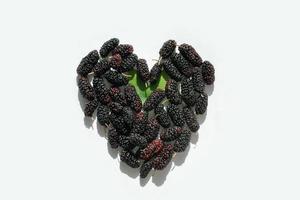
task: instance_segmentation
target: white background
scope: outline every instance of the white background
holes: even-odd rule
[[[263,1],[259,0],[245,1],[188,0],[146,1],[137,0],[131,1],[37,1],[0,1],[0,50],[1,70],[0,89],[1,93],[0,116],[0,199],[6,200],[15,199],[146,199],[300,199],[299,129],[299,86],[300,18],[298,1]],[[126,166],[120,165],[114,152],[109,153],[103,131],[99,136],[96,123],[90,128],[86,128],[78,96],[75,70],[81,58],[91,50],[100,48],[100,44],[112,37],[119,37],[122,43],[129,43],[133,45],[137,54],[146,59],[151,66],[155,63],[150,59],[158,58],[158,51],[164,41],[171,38],[176,40],[179,44],[185,42],[193,45],[200,53],[203,58],[212,62],[216,68],[216,80],[214,90],[209,99],[209,105],[206,118],[200,129],[198,136],[194,135],[188,154],[179,155],[173,166],[168,168],[169,172],[156,172],[150,180],[140,181],[135,170],[129,170]]]

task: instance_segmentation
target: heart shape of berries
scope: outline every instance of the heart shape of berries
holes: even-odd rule
[[[84,115],[91,118],[96,109],[98,123],[107,127],[107,138],[111,148],[120,150],[120,160],[133,168],[140,168],[140,178],[146,178],[151,170],[162,170],[169,164],[175,153],[183,152],[188,147],[193,132],[198,132],[199,126],[195,114],[205,114],[208,103],[208,97],[205,91],[205,86],[213,84],[215,79],[214,68],[210,62],[203,60],[192,46],[187,44],[178,45],[174,40],[169,40],[164,43],[159,51],[159,61],[149,70],[146,60],[140,59],[134,54],[132,45],[126,44],[119,44],[118,38],[112,38],[102,45],[99,52],[96,50],[92,51],[82,59],[77,69],[79,93],[89,101],[84,108]],[[92,74],[92,81],[87,77]]]

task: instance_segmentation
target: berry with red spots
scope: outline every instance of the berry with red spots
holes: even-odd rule
[[[181,44],[178,49],[180,52],[189,62],[195,66],[200,66],[202,63],[202,59],[195,49],[190,45],[186,44]]]
[[[156,90],[151,93],[151,94],[146,100],[144,104],[143,108],[145,111],[149,111],[155,108],[165,97],[165,93],[164,91],[160,89],[156,89]]]
[[[174,151],[177,152],[181,152],[185,151],[185,150],[189,144],[191,137],[191,132],[188,130],[183,130],[179,137],[175,140],[174,145]]]
[[[165,168],[168,165],[172,158],[174,152],[172,144],[166,144],[156,158],[154,158],[153,163],[153,168],[156,170],[161,170]]]
[[[201,64],[202,69],[202,73],[203,79],[205,83],[205,84],[210,85],[214,83],[215,79],[215,70],[213,65],[208,61],[204,61],[202,65]]]
[[[134,50],[132,45],[126,44],[121,44],[117,46],[112,52],[113,55],[117,54],[121,55],[121,56],[123,59],[127,57],[128,56],[133,53],[133,49]]]
[[[88,79],[84,77],[80,76],[78,79],[78,85],[79,91],[83,97],[89,100],[90,101],[94,100],[95,96],[95,93]]]
[[[181,101],[182,103],[180,92],[179,94],[178,84],[175,80],[169,79],[166,84],[165,87],[165,89],[166,95],[168,99],[172,104],[177,104],[175,105],[181,104]]]
[[[109,40],[104,43],[101,47],[99,51],[100,54],[103,59],[105,57],[108,56],[108,54],[116,48],[119,44],[119,39],[115,38],[113,38]]]
[[[113,55],[109,60],[109,63],[110,67],[111,67],[116,70],[121,67],[122,59],[120,55],[118,54]]]
[[[154,154],[156,154],[161,151],[162,147],[163,149],[163,144],[162,140],[158,139],[157,139],[155,140],[154,140],[150,143],[148,144],[146,148],[142,150],[140,154],[140,158],[144,160],[148,160],[152,158]]]
[[[166,142],[170,142],[174,140],[179,137],[182,131],[182,128],[180,127],[173,126],[175,127],[171,127],[167,129],[163,132],[161,133],[160,138],[162,140]]]
[[[164,43],[159,52],[160,56],[164,59],[170,57],[173,52],[175,51],[176,47],[177,44],[175,40],[169,40],[165,42]]]

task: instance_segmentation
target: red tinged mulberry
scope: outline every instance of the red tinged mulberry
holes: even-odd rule
[[[97,51],[95,50],[93,51],[92,51],[86,56],[82,59],[78,67],[77,68],[77,73],[82,76],[86,76],[90,73],[91,73],[95,65],[99,59],[99,55]]]
[[[119,103],[123,106],[125,106],[127,104],[125,98],[124,94],[120,91],[120,89],[116,87],[114,87],[110,88],[110,91],[109,91],[111,99],[115,102]]]
[[[126,86],[124,89],[125,98],[128,105],[136,112],[140,112],[142,108],[142,102],[140,98],[137,94],[135,88],[132,86]]]
[[[133,168],[137,168],[140,167],[140,163],[141,164],[139,160],[136,158],[134,154],[128,151],[124,150],[123,150],[120,155],[120,160],[124,162],[129,166]]]
[[[144,83],[148,81],[150,77],[149,69],[147,63],[145,59],[139,59],[138,62],[137,67],[137,71],[138,75],[142,81],[143,83],[144,81]]]
[[[168,115],[169,115],[171,119],[174,124],[174,125],[178,126],[183,127],[185,123],[183,113],[181,108],[177,105],[173,104],[169,104],[167,107],[167,109]]]
[[[156,170],[161,170],[165,168],[168,165],[172,158],[174,152],[172,144],[168,144],[163,147],[163,148],[156,158],[154,158],[153,163],[153,168]]]
[[[175,140],[174,145],[174,151],[177,152],[181,152],[185,151],[185,150],[189,144],[191,136],[191,132],[188,130],[183,130],[179,137]]]
[[[171,123],[171,122],[166,110],[165,111],[164,106],[163,104],[159,104],[155,109],[154,111],[155,111],[156,118],[158,122],[162,127],[166,128],[170,127]]]
[[[208,104],[208,97],[206,93],[200,93],[199,98],[198,98],[196,103],[195,106],[195,110],[196,114],[204,114],[206,112]]]
[[[82,96],[90,101],[94,100],[95,96],[95,93],[92,86],[91,85],[88,79],[89,78],[86,78],[81,76],[78,78],[78,82],[79,92],[80,92]]]
[[[101,76],[110,69],[110,65],[108,60],[106,59],[101,59],[95,66],[93,70],[94,70],[95,76],[99,77]]]
[[[151,84],[155,84],[159,79],[160,78],[162,69],[161,70],[161,65],[160,65],[157,63],[151,68],[150,73],[150,82]]]
[[[164,60],[161,64],[163,68],[168,75],[169,76],[176,81],[181,81],[182,79],[182,75],[178,70],[172,63],[170,60]]]
[[[215,79],[215,70],[213,65],[208,61],[204,61],[202,65],[201,64],[202,69],[202,73],[203,79],[205,83],[205,84],[210,85],[214,83]]]
[[[132,54],[130,55],[124,59],[123,60],[120,67],[116,70],[122,73],[125,72],[127,72],[133,69],[134,68],[136,68],[138,61],[138,57],[136,54]]]
[[[175,105],[181,104],[181,101],[182,103],[180,92],[179,94],[178,84],[175,80],[169,79],[166,84],[165,87],[165,92],[168,99],[172,104],[177,104]]]
[[[186,123],[189,128],[192,132],[194,132],[198,131],[199,127],[199,122],[198,124],[196,116],[193,111],[193,110],[189,109],[191,108],[186,107],[184,109],[183,107],[183,112],[185,120]]]
[[[200,56],[192,46],[187,44],[181,44],[178,49],[183,56],[192,64],[195,66],[200,66],[202,63],[202,58]]]
[[[162,140],[166,142],[170,142],[174,140],[179,137],[182,132],[182,128],[180,127],[173,126],[175,127],[171,127],[167,129],[163,132],[161,133],[160,138]]]
[[[148,162],[144,162],[141,167],[140,170],[140,177],[142,178],[146,178],[151,170],[152,170],[153,166],[153,162],[151,161],[146,161]]]
[[[145,148],[147,146],[147,142],[146,138],[138,134],[134,134],[136,133],[132,134],[129,137],[129,142],[135,146],[142,147],[140,148]]]
[[[205,88],[205,85],[202,77],[202,73],[200,68],[196,67],[195,69],[194,67],[194,72],[192,76],[192,79],[194,90],[198,92],[203,92]]]
[[[121,44],[117,46],[112,52],[113,55],[118,54],[120,54],[123,59],[127,57],[128,56],[133,53],[133,49],[134,50],[132,45],[126,44]]]
[[[108,54],[116,48],[119,44],[119,39],[115,38],[113,38],[109,40],[104,43],[100,49],[99,54],[100,52],[101,57],[103,58],[107,56],[108,56]]]
[[[118,148],[119,144],[119,136],[116,129],[112,127],[110,127],[108,131],[108,143],[110,144],[111,148],[115,149]]]
[[[147,142],[150,142],[157,138],[157,137],[159,133],[160,126],[155,118],[150,118],[147,123],[145,128],[143,136],[146,138]]]
[[[148,113],[142,112],[138,113],[136,113],[134,117],[134,122],[133,127],[131,131],[131,133],[138,134],[142,135],[143,134],[146,127],[146,126],[148,119]]]
[[[104,125],[108,125],[110,121],[109,120],[109,113],[110,113],[109,109],[106,105],[100,104],[99,103],[97,110],[97,119],[99,123],[100,124],[104,126]]]
[[[109,94],[109,89],[105,86],[104,79],[101,77],[94,77],[93,82],[94,92],[95,90],[97,100],[101,103],[103,104],[107,104],[111,102],[111,98]]]
[[[176,47],[177,44],[175,40],[169,40],[165,42],[164,43],[159,52],[160,56],[164,59],[167,58],[175,51]]]
[[[194,68],[182,55],[178,53],[174,53],[173,55],[172,53],[171,60],[174,65],[179,71],[182,74],[186,77],[191,77],[193,73],[193,68]]]
[[[118,54],[113,55],[111,58],[110,56],[109,63],[110,67],[116,70],[119,68],[120,68],[122,61],[122,59],[120,55]]]
[[[128,83],[128,79],[120,73],[116,71],[108,70],[110,71],[107,71],[104,75],[104,76],[107,80],[109,82],[113,85],[118,86],[127,85]]]
[[[144,160],[148,160],[152,158],[154,154],[156,154],[161,151],[163,147],[163,143],[162,140],[158,139],[154,140],[152,142],[148,144],[146,148],[142,150],[140,154],[140,158]]]
[[[181,82],[181,95],[184,102],[190,107],[194,106],[197,100],[197,95],[195,91],[194,90],[193,83],[191,79],[187,78]]]
[[[93,117],[92,116],[98,105],[98,101],[95,99],[91,101],[86,104],[84,111],[85,116],[89,117]]]
[[[156,89],[156,90],[151,93],[151,94],[146,100],[144,104],[143,109],[146,111],[150,111],[156,107],[165,97],[165,93],[164,91],[160,89]]]

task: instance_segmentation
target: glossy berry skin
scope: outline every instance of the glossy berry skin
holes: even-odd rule
[[[99,103],[97,110],[97,119],[99,123],[100,124],[104,126],[104,125],[108,125],[110,123],[109,120],[109,113],[110,113],[109,109],[106,105],[100,104]]]
[[[198,98],[196,103],[195,106],[195,110],[196,114],[204,114],[206,112],[208,104],[208,97],[206,93],[200,93],[199,98]]]
[[[119,136],[116,129],[112,127],[110,127],[108,131],[108,142],[110,145],[110,147],[114,149],[118,148],[119,144]]]
[[[204,61],[202,65],[201,64],[202,69],[202,73],[203,79],[205,83],[205,84],[210,85],[212,85],[214,83],[215,79],[215,70],[213,65],[208,61]]]
[[[124,91],[126,101],[129,106],[136,112],[140,112],[142,108],[142,102],[140,98],[137,94],[135,88],[132,86],[125,86]]]
[[[109,40],[104,43],[101,47],[99,51],[100,54],[102,58],[107,57],[109,53],[115,49],[119,44],[119,39],[115,38],[113,38]]]
[[[147,123],[145,127],[144,133],[143,134],[147,141],[147,142],[151,142],[152,140],[156,139],[159,133],[160,126],[156,119],[154,118],[150,118]]]
[[[164,59],[170,57],[173,52],[175,51],[176,47],[177,44],[175,40],[169,40],[165,42],[164,43],[159,52],[160,56]]]
[[[120,55],[118,54],[113,55],[111,58],[110,56],[109,63],[110,67],[116,70],[121,67],[122,59]]]
[[[95,75],[95,76],[99,77],[103,75],[105,73],[110,69],[110,65],[108,60],[106,59],[101,59],[95,66],[93,70]]]
[[[178,70],[172,63],[170,60],[166,60],[161,63],[161,64],[166,73],[169,76],[176,81],[181,81],[182,79],[182,75]]]
[[[140,154],[140,158],[144,160],[148,160],[152,158],[154,154],[156,154],[161,151],[163,147],[163,143],[162,140],[158,139],[154,140],[150,143],[147,146],[147,147],[142,150]]]
[[[126,106],[127,104],[126,100],[124,95],[118,87],[111,87],[109,92],[110,94],[110,98],[111,96],[112,101],[119,103],[123,106]]]
[[[104,75],[104,76],[108,82],[110,82],[112,85],[117,86],[127,85],[128,83],[128,79],[120,73],[116,71],[108,70],[110,71],[107,71]]]
[[[186,105],[188,105],[190,107],[194,106],[197,100],[197,95],[195,91],[194,90],[193,83],[191,79],[187,78],[185,78],[181,83],[181,94],[182,98]]]
[[[135,156],[134,154],[128,151],[124,150],[123,150],[120,155],[120,160],[127,164],[129,166],[133,168],[137,168],[139,167],[141,163],[140,162]]]
[[[93,81],[93,85],[97,100],[101,103],[107,105],[105,104],[109,104],[111,102],[111,98],[109,94],[109,90],[106,86],[103,78],[101,77],[94,77]]]
[[[170,142],[174,140],[179,137],[182,131],[182,128],[180,127],[173,126],[175,127],[171,127],[167,129],[163,132],[161,133],[160,138],[162,140],[165,142]]]
[[[77,74],[85,77],[90,73],[91,73],[94,67],[99,59],[99,55],[97,51],[95,50],[90,52],[89,51],[88,55],[83,58],[80,63],[78,67],[77,68]]]
[[[134,147],[135,146],[131,144],[129,140],[129,137],[124,135],[119,134],[119,139],[118,137],[119,145],[119,146],[126,150],[132,150]]]
[[[199,122],[198,124],[196,116],[193,111],[193,110],[188,107],[184,107],[186,108],[183,108],[183,113],[185,120],[186,123],[189,128],[192,132],[194,132],[198,131],[199,127]]]
[[[188,130],[183,130],[179,137],[175,140],[174,145],[174,151],[177,152],[181,152],[185,151],[185,150],[189,144],[191,137],[191,132]]]
[[[195,49],[190,45],[186,44],[181,44],[178,48],[178,49],[183,56],[192,64],[195,66],[200,66],[202,63],[202,59]]]
[[[80,76],[78,79],[78,84],[79,92],[80,92],[82,96],[90,101],[94,100],[95,98],[95,93],[88,79],[84,77]]]
[[[150,73],[150,83],[153,84],[157,83],[161,75],[162,70],[161,65],[160,65],[157,63],[151,68]]]
[[[124,107],[119,103],[115,102],[110,102],[112,103],[108,104],[108,106],[110,109],[110,111],[116,114],[120,114],[123,110]]]
[[[151,161],[146,161],[148,162],[144,162],[141,167],[140,170],[140,178],[144,178],[143,179],[147,177],[150,171],[152,170],[153,166],[153,162]]]
[[[135,134],[139,134],[141,135],[143,134],[146,127],[146,126],[148,119],[148,113],[142,112],[138,113],[137,112],[135,116],[134,117],[134,122],[133,127],[131,131],[131,133]]]
[[[193,73],[193,68],[194,68],[182,55],[178,53],[174,53],[173,55],[172,53],[171,60],[174,65],[178,70],[178,71],[186,77],[191,77]]]
[[[85,116],[89,117],[93,117],[92,116],[98,105],[98,101],[95,99],[87,103],[84,109],[84,112]]]
[[[127,72],[135,68],[136,68],[138,61],[138,56],[135,54],[131,54],[124,59],[123,60],[120,67],[116,70],[122,73],[125,72]]]
[[[168,115],[169,115],[171,119],[174,124],[174,125],[178,126],[183,127],[185,123],[183,113],[181,108],[177,105],[173,104],[169,104],[167,107],[167,109]]]
[[[169,79],[166,84],[165,87],[165,91],[167,98],[172,104],[177,104],[175,105],[181,104],[181,101],[182,103],[180,92],[179,94],[178,84],[175,80]]]
[[[195,67],[194,70],[192,77],[193,86],[195,91],[199,92],[203,92],[205,88],[205,86],[204,81],[202,77],[202,73],[201,68]]]
[[[122,57],[123,60],[125,58],[134,52],[132,51],[134,50],[132,45],[126,44],[121,44],[117,46],[112,52],[113,55],[118,54]]]
[[[174,152],[172,144],[166,144],[156,158],[154,158],[153,163],[153,168],[156,170],[162,170],[168,165],[172,158]]]
[[[140,78],[142,81],[143,82],[145,83],[146,82],[150,79],[150,74],[149,69],[147,63],[145,59],[140,59],[138,60],[137,69],[137,73]]]
[[[150,111],[156,107],[165,97],[165,93],[164,91],[160,89],[156,89],[156,90],[151,93],[151,94],[146,100],[144,104],[143,109],[146,111]]]
[[[171,123],[171,119],[170,119],[168,114],[166,110],[165,111],[164,106],[163,104],[159,104],[155,109],[155,115],[158,122],[162,127],[166,128],[170,127]]]

